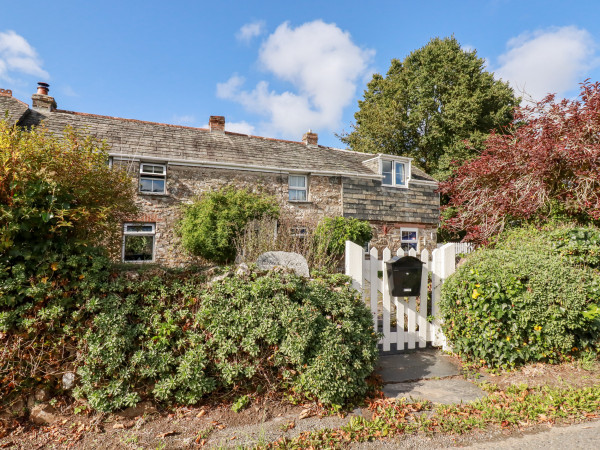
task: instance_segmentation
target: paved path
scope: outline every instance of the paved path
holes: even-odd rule
[[[461,369],[454,359],[433,348],[410,353],[381,356],[377,372],[382,376],[384,383],[383,391],[388,398],[401,397],[423,398],[436,403],[451,403],[468,402],[487,395],[474,384],[460,377]],[[566,427],[554,427],[544,431],[526,433],[511,437],[499,437],[489,440],[480,435],[468,437],[462,442],[449,443],[450,436],[438,436],[430,440],[425,439],[421,436],[413,436],[399,437],[390,441],[380,441],[353,445],[353,448],[399,448],[432,449],[437,448],[502,449],[542,449],[547,450],[600,449],[600,420]],[[480,439],[479,442],[467,443],[467,442]]]
[[[383,392],[389,398],[400,397],[425,399],[437,403],[446,403],[444,404],[467,402],[483,397],[485,393],[476,385],[459,377],[461,369],[454,359],[437,350],[429,349],[409,353],[381,356],[377,372],[381,375],[384,383]]]

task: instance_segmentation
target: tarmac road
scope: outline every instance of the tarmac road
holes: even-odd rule
[[[577,449],[600,449],[600,421],[596,421],[563,427],[554,427],[548,430],[533,434],[527,434],[517,437],[512,437],[502,440],[489,442],[482,442],[462,448],[475,449],[543,449],[547,450],[556,449],[564,450]]]

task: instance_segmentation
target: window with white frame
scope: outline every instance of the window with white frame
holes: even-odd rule
[[[140,166],[140,192],[150,194],[164,194],[166,191],[166,166],[164,165],[141,163]]]
[[[418,241],[418,228],[401,228],[401,246],[402,250],[407,251],[411,249],[417,251]]]
[[[407,178],[406,173],[406,165],[404,162],[382,159],[381,162],[381,168],[383,177],[382,184],[389,186],[400,186],[405,187]]]
[[[123,249],[123,262],[130,262],[139,263],[146,262],[154,262],[154,257],[155,241],[156,227],[154,223],[126,223],[124,226]]]
[[[299,253],[304,254],[307,249],[309,231],[308,227],[304,226],[294,226],[290,228],[290,235],[293,241],[289,243],[293,246],[288,250]]]
[[[289,175],[289,201],[307,201],[307,175]]]
[[[291,236],[296,238],[305,239],[308,235],[308,227],[304,226],[295,226],[290,229],[290,234]]]
[[[371,247],[371,245],[370,240],[363,245],[363,249],[366,254],[370,253]]]

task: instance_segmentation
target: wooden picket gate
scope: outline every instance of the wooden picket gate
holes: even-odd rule
[[[370,307],[373,318],[373,327],[375,332],[383,334],[379,342],[382,352],[411,350],[417,348],[425,348],[428,343],[437,346],[446,347],[446,341],[440,328],[439,313],[439,304],[442,282],[455,271],[455,244],[450,243],[434,250],[430,259],[428,250],[421,251],[419,259],[424,263],[421,282],[421,295],[417,297],[391,297],[389,290],[389,282],[385,262],[392,257],[391,251],[387,248],[383,250],[381,260],[376,248],[371,249],[367,259],[363,247],[346,240],[345,273],[352,278],[353,287],[362,293],[363,301]],[[416,251],[412,248],[407,254],[417,257]],[[400,249],[396,254],[402,257],[406,253]],[[431,291],[428,287],[431,280]]]

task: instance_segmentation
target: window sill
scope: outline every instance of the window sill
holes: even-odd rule
[[[153,264],[156,262],[153,260],[151,261],[121,261],[121,264],[130,264],[134,265],[147,264]]]
[[[298,204],[312,204],[313,202],[309,200],[288,200],[289,203]]]
[[[138,195],[146,196],[163,197],[167,197],[170,195],[167,193],[157,193],[143,192],[139,192],[138,190]]]
[[[382,182],[382,187],[398,189],[409,189],[409,186],[407,182],[405,185],[391,185],[383,184]]]

